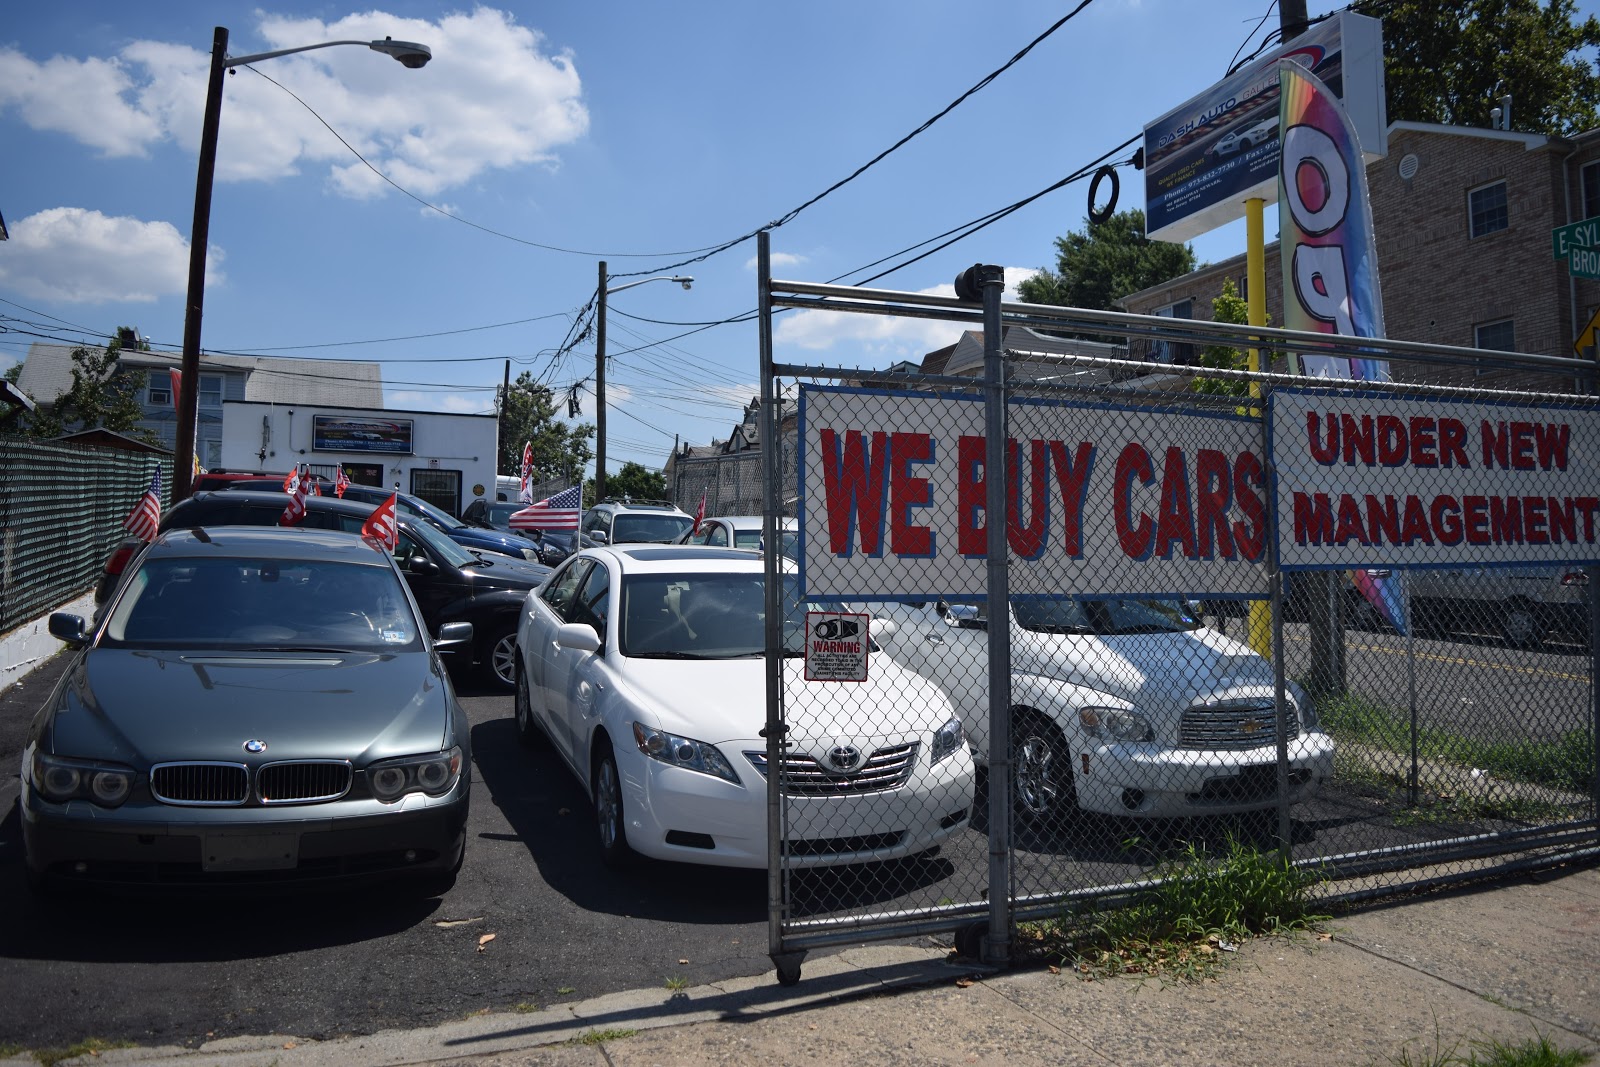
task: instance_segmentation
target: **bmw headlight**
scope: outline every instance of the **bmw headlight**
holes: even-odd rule
[[[632,726],[634,737],[640,752],[653,759],[670,765],[713,776],[737,785],[741,784],[731,765],[716,747],[708,743],[676,735],[635,722]]]
[[[538,548],[532,547],[527,547],[520,549],[521,554],[526,561],[537,562],[542,562]]]
[[[1124,742],[1141,742],[1153,740],[1154,732],[1150,723],[1143,713],[1134,710],[1106,707],[1084,707],[1079,710],[1080,724],[1087,733],[1102,740]]]
[[[88,799],[97,805],[110,808],[120,806],[130,795],[135,775],[132,769],[122,765],[59,757],[35,750],[32,763],[32,782],[44,799],[57,803],[80,798]]]
[[[415,756],[386,760],[371,765],[367,770],[368,783],[374,797],[383,802],[391,802],[409,793],[420,792],[430,796],[441,796],[453,789],[460,778],[463,757],[460,747],[456,746],[447,751],[425,756]]]
[[[930,763],[936,765],[957,751],[965,739],[963,724],[959,717],[953,717],[934,732]]]

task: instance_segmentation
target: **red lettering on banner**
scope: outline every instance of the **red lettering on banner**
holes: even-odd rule
[[[1400,539],[1400,523],[1398,503],[1392,495],[1380,499],[1368,494],[1365,498],[1368,515],[1369,529],[1368,544],[1398,544]]]
[[[1379,415],[1377,421],[1377,449],[1379,465],[1389,467],[1399,466],[1406,461],[1408,446],[1404,424],[1400,418],[1390,415]]]
[[[1439,544],[1450,546],[1460,544],[1463,539],[1463,533],[1459,505],[1455,497],[1450,495],[1440,495],[1433,498],[1429,511],[1431,525]]]
[[[1465,517],[1466,539],[1468,544],[1483,545],[1490,543],[1488,528],[1489,522],[1487,497],[1479,495],[1468,495],[1461,498]]]
[[[1452,467],[1471,468],[1466,452],[1467,429],[1460,420],[1446,417],[1439,419],[1440,451],[1440,465],[1447,468]]]
[[[1008,439],[1008,515],[1007,532],[1010,551],[1025,559],[1038,559],[1045,551],[1049,512],[1048,481],[1048,443],[1038,439],[1029,440],[1029,460],[1027,468],[1029,490],[1028,521],[1026,527],[1021,523],[1020,484],[1022,475],[1021,446],[1016,439]]]
[[[1482,458],[1485,467],[1518,470],[1567,470],[1569,462],[1570,424],[1550,424],[1516,421],[1492,423],[1484,419],[1480,425]]]
[[[1437,466],[1437,454],[1435,450],[1435,419],[1420,416],[1409,419],[1410,447],[1410,461],[1413,466],[1421,468],[1429,468]]]
[[[958,440],[957,501],[958,507],[958,550],[961,555],[971,557],[984,557],[987,553],[987,541],[985,507],[986,497],[986,475],[984,471],[986,443],[984,436],[965,435]]]
[[[1171,559],[1173,544],[1179,544],[1184,558],[1194,558],[1196,547],[1193,512],[1190,502],[1188,472],[1182,448],[1171,446],[1166,451],[1161,489],[1160,506],[1156,546],[1156,555],[1163,559]]]
[[[1263,558],[1267,537],[1264,468],[1258,456],[1250,452],[1242,452],[1234,462],[1234,499],[1243,518],[1233,524],[1233,537],[1241,555],[1246,561],[1257,562]]]
[[[1367,533],[1360,506],[1353,496],[1342,493],[1337,510],[1337,525],[1332,543],[1343,545],[1354,539],[1359,544],[1368,544]]]
[[[1320,432],[1321,417],[1316,411],[1307,411],[1306,416],[1308,437],[1312,458],[1321,465],[1332,465],[1338,457],[1339,448],[1338,421],[1330,414],[1328,421],[1328,432],[1326,438]]]
[[[931,502],[931,488],[928,479],[911,475],[910,465],[932,463],[934,452],[932,437],[928,433],[912,432],[896,432],[891,435],[890,452],[891,485],[890,532],[890,551],[898,556],[927,557],[933,554],[933,530],[912,523],[912,508],[926,508]]]
[[[1354,415],[1342,414],[1340,420],[1340,431],[1343,437],[1343,448],[1344,464],[1352,466],[1356,465],[1358,460],[1368,466],[1374,465],[1375,459],[1375,444],[1373,419],[1371,415],[1362,415],[1358,423]]]
[[[1415,494],[1406,498],[1404,514],[1402,521],[1402,543],[1408,545],[1421,544],[1432,545],[1434,541],[1421,500]]]
[[[1545,470],[1566,470],[1568,463],[1568,447],[1570,439],[1570,426],[1564,423],[1556,425],[1541,424],[1535,427],[1536,446],[1540,467]]]
[[[861,552],[869,557],[882,554],[886,483],[885,473],[889,458],[888,435],[880,430],[872,432],[870,449],[862,432],[858,430],[845,430],[842,450],[835,429],[822,429],[821,434],[830,552],[847,557],[852,554],[853,534],[859,527]]]
[[[1095,446],[1090,442],[1079,442],[1074,458],[1069,459],[1063,441],[1051,440],[1050,445],[1060,497],[1063,505],[1062,548],[1068,558],[1082,559],[1082,513],[1095,453]]]
[[[1230,560],[1237,559],[1237,554],[1228,520],[1232,502],[1232,479],[1226,454],[1213,449],[1201,449],[1197,454],[1196,468],[1197,494],[1197,550],[1200,559],[1212,559],[1218,556]]]
[[[1142,560],[1149,557],[1155,526],[1141,511],[1135,524],[1132,501],[1132,492],[1135,479],[1142,485],[1147,485],[1154,481],[1153,469],[1147,452],[1139,443],[1128,443],[1119,454],[1115,468],[1113,506],[1115,531],[1123,551],[1130,559]]]

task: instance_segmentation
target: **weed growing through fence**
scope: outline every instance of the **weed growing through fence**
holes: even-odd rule
[[[1311,914],[1308,892],[1317,879],[1315,872],[1290,866],[1275,852],[1261,852],[1230,836],[1217,854],[1191,841],[1178,855],[1157,865],[1152,882],[1121,906],[1033,924],[1023,933],[1085,978],[1140,973],[1195,981],[1212,975],[1224,965],[1228,951],[1249,937],[1287,934],[1308,929],[1327,916]]]
[[[665,979],[665,988],[672,991],[678,991],[686,989],[689,984],[688,980],[681,977],[673,976]]]

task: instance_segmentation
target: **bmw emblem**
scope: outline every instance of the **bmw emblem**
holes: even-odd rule
[[[246,752],[253,754],[258,754],[267,750],[268,746],[266,741],[258,739],[251,739],[244,742],[243,747]]]
[[[833,747],[829,750],[826,759],[830,767],[840,772],[850,772],[855,770],[861,762],[862,757],[859,749],[853,746],[840,744]]]

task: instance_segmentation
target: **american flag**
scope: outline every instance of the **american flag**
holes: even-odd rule
[[[150,486],[123,523],[124,528],[133,536],[147,542],[154,540],[157,535],[160,511],[161,475],[159,467],[154,472]]]
[[[509,525],[514,529],[548,530],[553,531],[577,531],[582,495],[581,485],[576,485],[513,514],[509,520]]]
[[[380,544],[392,553],[398,547],[398,522],[396,512],[397,494],[393,494],[373,512],[362,528],[362,535]]]

